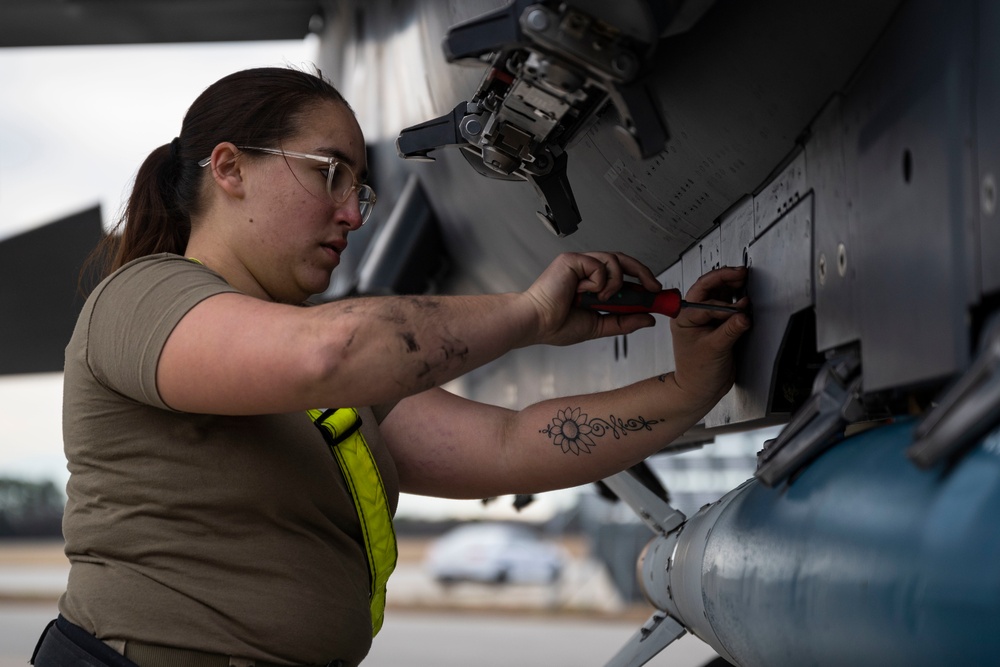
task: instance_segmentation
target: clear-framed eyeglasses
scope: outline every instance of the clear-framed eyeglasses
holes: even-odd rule
[[[313,160],[327,165],[326,176],[326,185],[327,193],[336,204],[344,204],[353,192],[357,192],[361,220],[363,225],[368,219],[377,200],[376,194],[370,185],[359,183],[354,172],[348,164],[334,157],[297,152],[271,148],[248,146],[236,146],[241,150],[254,151],[293,158]],[[210,164],[211,158],[207,158],[199,161],[199,166],[204,167]]]

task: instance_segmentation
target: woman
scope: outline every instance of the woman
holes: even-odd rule
[[[235,73],[210,86],[189,109],[178,138],[152,152],[140,169],[125,213],[109,276],[91,293],[67,350],[63,420],[70,479],[64,529],[71,573],[58,620],[41,639],[34,665],[70,664],[86,653],[92,665],[357,665],[381,623],[385,584],[396,555],[390,520],[399,491],[460,499],[535,492],[592,482],[637,463],[692,426],[726,393],[732,382],[731,347],[749,325],[748,317],[683,312],[672,328],[677,371],[613,391],[542,402],[517,412],[464,400],[437,387],[517,347],[535,344],[564,345],[653,325],[651,315],[605,316],[572,307],[575,295],[586,290],[610,299],[628,274],[652,291],[661,288],[647,267],[619,253],[561,254],[524,293],[476,296],[359,298],[301,308],[308,296],[324,291],[352,232],[362,225],[376,199],[367,184],[364,139],[352,111],[337,91],[319,77],[293,70],[266,68]],[[573,414],[641,417],[649,427],[626,438],[580,447]],[[726,268],[701,277],[688,294],[691,299],[725,298],[745,282],[745,270]]]

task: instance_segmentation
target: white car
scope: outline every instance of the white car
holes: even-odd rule
[[[529,527],[503,523],[477,523],[459,526],[446,533],[431,545],[426,556],[425,566],[436,580],[444,584],[465,581],[496,583],[547,584],[555,582],[561,574],[566,558],[565,551],[555,543],[539,538]]]

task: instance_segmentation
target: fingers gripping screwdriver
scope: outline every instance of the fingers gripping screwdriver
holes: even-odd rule
[[[657,292],[648,291],[638,284],[625,282],[618,292],[609,300],[601,301],[595,293],[583,293],[576,295],[575,306],[603,312],[624,314],[635,313],[654,313],[676,318],[679,314],[682,308],[695,308],[740,313],[741,309],[735,307],[684,301],[678,289],[668,289]]]

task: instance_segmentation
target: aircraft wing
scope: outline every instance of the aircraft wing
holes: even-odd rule
[[[0,46],[14,47],[183,42],[238,41],[284,39],[299,39],[322,24],[320,4],[314,0],[165,0],[7,0],[0,9]]]
[[[993,564],[1000,553],[992,518],[1000,509],[1000,468],[996,459],[1000,406],[1000,232],[996,210],[1000,139],[993,120],[1000,111],[1000,12],[990,2],[769,0],[702,3],[515,2],[397,4],[391,22],[374,9],[352,24],[352,39],[327,39],[323,71],[342,72],[339,83],[366,121],[380,192],[421,191],[390,203],[388,231],[401,238],[422,226],[399,221],[432,219],[440,229],[452,273],[432,281],[440,292],[521,289],[560,251],[600,248],[629,251],[657,271],[665,286],[685,290],[699,275],[719,265],[749,265],[755,326],[740,346],[736,386],[687,440],[778,422],[784,429],[759,452],[756,477],[686,518],[628,472],[604,481],[654,529],[640,564],[640,584],[658,610],[609,664],[617,667],[641,665],[683,632],[693,632],[736,665],[991,664],[1000,650],[991,630],[1000,620],[1000,583]],[[470,397],[511,407],[625,384],[673,368],[669,333],[662,327],[566,349],[521,349],[460,380],[460,390]],[[373,253],[361,261],[363,279],[372,262],[390,264],[394,255]],[[384,286],[362,279],[356,289],[378,292]]]

